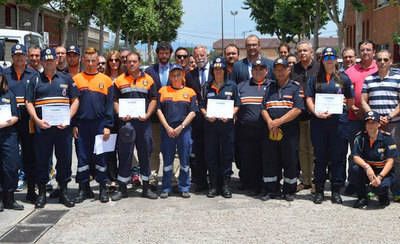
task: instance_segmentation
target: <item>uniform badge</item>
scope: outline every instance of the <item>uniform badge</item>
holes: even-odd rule
[[[395,150],[397,148],[396,144],[392,144],[394,145],[390,145],[388,148],[391,150]]]
[[[62,96],[64,96],[64,98],[67,94],[67,88],[63,88],[62,92]]]
[[[17,49],[21,49],[21,47],[18,43],[15,47]]]
[[[207,97],[211,97],[215,96],[215,93],[213,92],[211,92],[207,94]]]
[[[183,98],[187,99],[189,96],[187,93],[184,93],[183,96]]]
[[[10,100],[5,98],[3,98],[0,100],[4,103],[5,103],[9,104],[10,102]]]
[[[99,83],[99,89],[104,89],[104,83]]]
[[[225,92],[225,96],[232,96],[232,92]]]
[[[143,82],[142,82],[144,86],[147,86],[148,85],[148,81],[147,80],[143,80]]]
[[[378,153],[384,153],[385,152],[385,148],[378,148],[377,152],[378,150]]]

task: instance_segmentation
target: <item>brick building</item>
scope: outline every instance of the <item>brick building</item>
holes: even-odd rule
[[[393,53],[394,62],[400,62],[399,47],[398,43],[394,43],[393,36],[396,32],[400,34],[400,5],[393,3],[398,1],[388,0],[363,0],[366,9],[362,13],[362,39],[367,39],[371,40],[377,44],[377,49],[387,49]],[[356,21],[355,12],[350,3],[344,17],[345,29],[345,45],[355,48],[357,47],[356,38]]]

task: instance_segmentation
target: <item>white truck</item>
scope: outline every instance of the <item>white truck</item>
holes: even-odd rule
[[[24,44],[27,49],[32,46],[39,46],[40,48],[44,48],[44,42],[43,37],[39,33],[28,31],[9,29],[0,29],[0,66],[3,68],[7,67],[11,65],[11,47],[15,44]]]

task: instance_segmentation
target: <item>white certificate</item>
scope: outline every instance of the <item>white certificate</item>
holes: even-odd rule
[[[48,105],[46,106],[42,106],[42,119],[47,122],[50,126],[64,125],[70,125],[70,109],[69,105]]]
[[[132,117],[133,118],[137,118],[140,116],[144,117],[146,113],[145,108],[145,99],[143,98],[123,98],[119,99],[119,117],[122,118],[128,116]]]
[[[232,119],[233,117],[234,106],[234,102],[233,100],[215,99],[208,99],[207,104],[207,117],[223,118],[228,119]]]
[[[11,105],[9,104],[2,104],[4,105],[0,105],[0,122],[5,122],[11,119],[12,117],[11,109]]]
[[[316,93],[315,100],[315,112],[318,113],[323,113],[327,112],[331,114],[342,114],[343,112],[343,102],[344,98],[343,94],[326,94]]]
[[[101,133],[100,135],[96,135],[95,140],[94,151],[93,153],[97,155],[107,152],[111,152],[115,150],[115,149],[117,134],[110,134],[110,136],[108,140],[106,141],[103,140],[103,136]]]

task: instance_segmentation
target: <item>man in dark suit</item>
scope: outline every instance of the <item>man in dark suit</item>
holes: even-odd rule
[[[271,79],[273,74],[272,69],[273,61],[269,59],[261,57],[260,51],[261,47],[260,40],[256,35],[250,35],[246,38],[245,43],[246,47],[247,57],[235,63],[233,67],[233,71],[232,78],[237,84],[243,81],[249,80],[251,77],[251,73],[252,67],[256,60],[261,59],[263,63],[267,64],[268,68],[268,72],[267,79]]]
[[[201,112],[198,112],[192,123],[192,138],[193,142],[192,149],[192,154],[194,157],[191,156],[192,181],[194,184],[193,190],[197,192],[203,191],[208,189],[207,174],[207,165],[205,161],[204,154],[204,118]],[[210,71],[210,65],[208,61],[207,47],[199,45],[194,48],[194,56],[197,66],[198,67],[188,73],[185,78],[186,80],[186,86],[190,87],[195,91],[197,96],[198,102],[202,99],[202,88],[207,81],[211,81],[212,77]]]
[[[153,79],[155,83],[157,91],[162,87],[167,85],[168,81],[169,72],[172,65],[170,62],[170,59],[173,52],[173,49],[170,43],[161,41],[163,42],[159,42],[156,48],[156,52],[158,61],[159,62],[152,65],[145,70],[146,73],[150,75]],[[150,183],[155,191],[158,184],[158,175],[160,164],[160,123],[156,117],[157,116],[153,116],[152,119],[153,145],[150,164],[151,174],[150,179]]]

